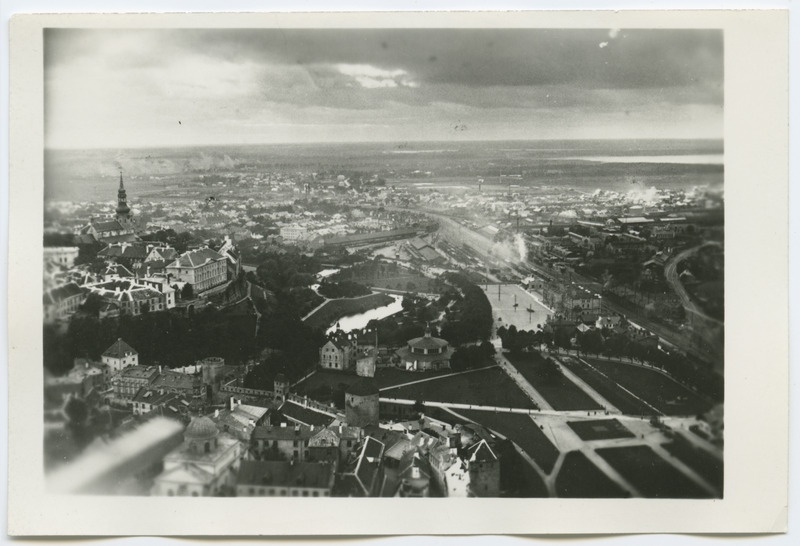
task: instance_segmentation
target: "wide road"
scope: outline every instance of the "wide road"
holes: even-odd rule
[[[706,314],[698,304],[693,300],[681,281],[677,272],[677,265],[681,262],[694,255],[701,249],[711,246],[720,247],[720,243],[715,241],[710,241],[685,250],[673,257],[665,266],[664,273],[667,281],[681,300],[683,306],[688,313],[692,313],[713,324],[721,324],[721,321]]]

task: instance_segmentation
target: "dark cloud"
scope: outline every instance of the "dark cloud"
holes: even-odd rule
[[[112,118],[116,122],[107,130],[127,132],[137,126],[140,140],[173,124],[176,108],[184,119],[203,120],[204,130],[228,134],[233,123],[259,131],[303,131],[306,126],[318,126],[338,139],[343,127],[379,123],[383,138],[426,136],[430,127],[468,126],[471,134],[484,128],[492,137],[522,134],[558,135],[564,128],[607,127],[620,136],[632,131],[675,134],[696,135],[698,128],[713,135],[721,130],[723,95],[723,35],[718,30],[605,29],[182,29],[115,30],[46,29],[45,34],[45,85],[48,130],[60,141],[70,141],[73,133],[86,132]],[[269,140],[282,138],[269,132]]]
[[[719,84],[722,80],[723,32],[714,30],[622,30],[612,40],[607,29],[588,30],[534,29],[328,29],[298,30],[274,29],[192,30],[147,31],[141,41],[142,49],[119,56],[119,63],[158,62],[160,56],[152,54],[148,45],[156,46],[163,58],[179,52],[190,52],[228,61],[304,65],[363,63],[385,68],[401,68],[423,83],[444,83],[471,86],[520,86],[573,85],[588,89],[602,88],[617,89]],[[46,40],[48,56],[57,62],[87,52],[87,39],[66,40],[70,30],[57,30]],[[608,47],[598,47],[604,41]]]
[[[587,88],[632,88],[678,86],[699,82],[720,82],[722,78],[722,31],[690,30],[623,30],[613,39],[609,39],[609,30],[451,29],[315,30],[191,31],[180,32],[174,38],[177,43],[212,56],[233,60],[241,59],[308,64],[333,63],[363,63],[406,70],[423,82],[486,86],[491,85],[527,86],[571,84]],[[599,48],[601,41],[609,42],[608,47]]]

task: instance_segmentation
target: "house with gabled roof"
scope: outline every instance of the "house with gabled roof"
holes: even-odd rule
[[[368,435],[355,457],[347,461],[343,470],[338,477],[336,485],[336,490],[339,496],[354,497],[369,497],[377,495],[383,481],[382,460],[385,447],[383,443]]]
[[[87,225],[80,229],[79,235],[92,235],[96,240],[109,243],[114,242],[131,242],[136,240],[135,230],[130,226],[124,225],[117,219],[109,219],[105,220],[92,218]]]
[[[121,371],[123,369],[130,366],[137,366],[139,362],[138,359],[138,352],[124,341],[122,338],[118,338],[102,355],[102,363],[108,366],[112,373]]]
[[[469,488],[470,496],[477,497],[498,497],[500,494],[500,462],[498,457],[486,441],[482,439],[468,449],[466,458],[470,477]]]
[[[97,253],[99,257],[112,262],[122,264],[130,268],[143,262],[147,256],[148,250],[146,246],[142,243],[136,242],[126,242],[122,242],[112,243]]]
[[[148,262],[161,261],[169,263],[177,259],[179,255],[177,251],[174,248],[166,246],[159,246],[147,245],[148,252],[143,262]]]
[[[330,338],[320,349],[320,366],[322,369],[339,370],[350,370],[354,365],[356,348],[353,343],[345,338]]]

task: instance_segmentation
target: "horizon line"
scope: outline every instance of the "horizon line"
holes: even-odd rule
[[[246,143],[208,143],[186,144],[144,145],[70,147],[44,146],[43,151],[128,150],[168,148],[200,148],[234,146],[291,146],[314,145],[342,145],[365,144],[373,145],[386,144],[419,144],[442,143],[451,144],[489,142],[522,142],[585,141],[685,141],[689,142],[706,141],[711,141],[724,143],[724,137],[700,137],[696,138],[686,137],[643,137],[613,138],[609,137],[591,138],[559,137],[561,138],[499,139],[475,139],[441,140],[437,139],[427,140],[402,140],[342,141],[298,141],[276,142]]]

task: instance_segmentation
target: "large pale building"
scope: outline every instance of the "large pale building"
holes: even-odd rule
[[[155,478],[152,494],[166,496],[230,496],[235,492],[236,478],[244,452],[244,446],[236,439],[220,434],[214,422],[209,417],[194,417],[184,432],[184,443],[164,458],[164,471]]]
[[[199,249],[186,252],[166,267],[166,273],[172,279],[190,284],[195,293],[200,293],[224,284],[227,280],[227,259],[207,246]]]
[[[344,339],[330,340],[320,348],[320,367],[324,369],[337,370],[350,370],[355,365],[356,349],[351,341]]]

